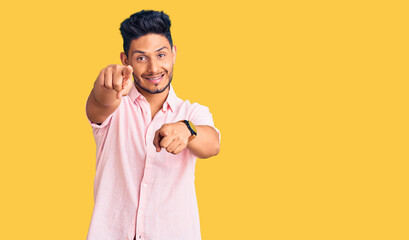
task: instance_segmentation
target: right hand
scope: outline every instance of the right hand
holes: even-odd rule
[[[101,70],[98,76],[97,81],[98,85],[108,90],[115,90],[117,93],[115,98],[119,99],[123,96],[126,96],[129,92],[132,86],[133,82],[132,77],[133,69],[130,65],[124,66],[126,65],[109,65]]]

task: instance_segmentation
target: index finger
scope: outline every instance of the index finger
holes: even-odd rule
[[[155,136],[153,142],[153,143],[156,148],[156,150],[158,153],[161,149],[159,142],[160,143],[159,129],[155,132]]]
[[[124,67],[122,71],[122,76],[125,77],[131,77],[131,76],[133,72],[133,68],[129,65],[128,65]]]

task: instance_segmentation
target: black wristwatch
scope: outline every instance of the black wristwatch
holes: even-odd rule
[[[197,131],[195,127],[192,123],[193,122],[191,122],[187,120],[182,120],[181,122],[185,123],[188,129],[191,133],[191,137],[190,135],[189,140],[190,141],[197,136]]]

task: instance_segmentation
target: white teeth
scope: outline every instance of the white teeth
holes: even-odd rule
[[[162,76],[163,75],[159,76],[155,78],[146,78],[149,80],[154,80],[152,81],[160,79]]]

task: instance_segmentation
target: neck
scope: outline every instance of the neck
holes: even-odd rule
[[[170,84],[166,89],[166,90],[160,93],[156,93],[156,94],[149,93],[140,88],[139,86],[135,84],[135,85],[137,89],[146,99],[152,108],[153,107],[157,107],[161,108],[163,104],[167,98],[170,88]]]

